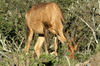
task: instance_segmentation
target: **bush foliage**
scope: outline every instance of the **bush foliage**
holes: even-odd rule
[[[78,44],[78,48],[76,52],[76,59],[74,60],[69,59],[72,66],[76,65],[75,64],[75,63],[84,61],[90,57],[92,55],[90,54],[95,54],[96,52],[100,50],[100,20],[99,5],[100,5],[97,0],[0,0],[0,66],[13,66],[15,65],[24,66],[28,65],[26,66],[48,66],[48,64],[52,66],[68,66],[68,59],[67,57],[68,53],[66,52],[66,48],[64,44],[59,43],[59,45],[60,45],[58,50],[59,56],[57,57],[51,55],[47,55],[44,53],[39,59],[37,58],[33,58],[33,53],[32,53],[34,49],[33,48],[35,42],[38,35],[36,33],[34,39],[32,43],[31,49],[29,54],[27,55],[22,52],[23,47],[24,49],[26,38],[26,33],[25,18],[25,14],[32,6],[32,5],[43,2],[54,2],[58,4],[60,6],[63,13],[65,19],[64,24],[64,33],[67,38],[73,41],[73,42]],[[53,41],[53,37],[50,37],[51,44],[52,46]]]

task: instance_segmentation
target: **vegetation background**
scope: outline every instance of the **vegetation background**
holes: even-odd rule
[[[94,55],[100,51],[100,0],[0,0],[0,66],[74,66],[77,64],[75,63],[83,62],[88,59],[93,55]],[[64,26],[64,32],[65,36],[69,38],[73,43],[77,43],[78,44],[78,48],[75,55],[76,58],[74,59],[70,59],[68,58],[68,54],[66,51],[66,45],[64,44],[59,43],[59,47],[58,52],[59,53],[58,57],[56,57],[52,55],[47,55],[44,53],[42,54],[40,58],[32,57],[34,56],[33,53],[34,49],[33,48],[34,44],[36,41],[38,34],[35,34],[34,39],[32,42],[29,54],[26,54],[22,51],[25,45],[26,37],[25,17],[25,13],[32,7],[32,5],[39,3],[42,3],[43,2],[54,2],[58,4],[61,8],[65,19]],[[53,42],[53,36],[51,36],[49,37],[51,42],[50,43],[52,46]],[[53,50],[53,48],[49,48],[52,50]]]

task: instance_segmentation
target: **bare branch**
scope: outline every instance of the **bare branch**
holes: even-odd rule
[[[90,28],[93,34],[95,40],[98,45],[98,39],[97,41],[96,35],[94,30],[86,21],[76,14],[69,9],[68,10],[81,20],[83,22]]]
[[[4,38],[6,37],[2,38],[0,33],[0,41],[2,45],[3,49],[4,50],[8,52],[11,52],[11,50],[8,50],[7,47],[6,43],[4,42],[6,42],[6,38]]]
[[[0,54],[5,57],[9,59],[11,59],[9,57],[2,52],[0,50]]]
[[[100,29],[100,24],[99,24],[96,30],[96,31],[100,33],[99,27]]]
[[[22,38],[21,42],[18,48],[18,52],[19,51],[24,41],[24,38]]]
[[[100,0],[98,0],[99,10],[98,8],[99,12],[99,16],[100,14]]]
[[[67,56],[65,56],[67,60],[68,64],[68,66],[71,66],[69,59]]]

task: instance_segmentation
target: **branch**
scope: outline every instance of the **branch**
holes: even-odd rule
[[[67,56],[65,56],[67,60],[68,64],[68,66],[71,66],[69,59]]]
[[[91,44],[93,40],[93,35],[90,39],[90,42],[86,45],[88,45],[88,49],[89,51],[90,44]],[[100,33],[99,29],[100,27],[100,23],[96,29],[96,31],[98,31]]]
[[[99,12],[99,16],[100,14],[100,0],[98,0],[99,10],[98,8]]]
[[[76,14],[69,9],[67,9],[77,17],[90,28],[93,34],[95,40],[98,45],[98,40],[96,39],[96,35],[94,30],[86,21]]]
[[[9,57],[2,52],[0,50],[0,54],[5,57],[9,59],[11,59]]]
[[[96,31],[100,33],[99,27],[100,29],[100,24],[99,24],[96,30]]]
[[[18,50],[19,52],[24,41],[24,38],[22,38],[22,40],[18,48]]]
[[[7,45],[5,44],[6,40],[6,38],[3,39],[0,33],[0,41],[2,45],[3,49],[4,50],[8,52],[10,52],[12,51],[7,49]]]

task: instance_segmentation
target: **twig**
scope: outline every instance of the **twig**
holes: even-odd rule
[[[6,38],[2,39],[1,38],[1,33],[0,35],[0,41],[3,47],[3,51],[4,50],[8,52],[12,52],[11,51],[7,49],[7,45],[5,44],[6,40]]]
[[[98,45],[98,40],[96,38],[95,32],[93,28],[83,19],[73,12],[69,9],[68,10],[81,20],[83,22],[90,28],[93,34],[95,40]]]
[[[100,33],[99,27],[100,29],[100,24],[99,24],[96,30],[96,31]]]
[[[18,52],[19,51],[23,43],[24,39],[23,37],[22,40],[18,48]]]
[[[92,43],[93,37],[93,35],[90,39],[90,42],[86,45],[88,45],[88,50],[91,43]],[[98,30],[99,32],[100,25],[100,23],[96,29],[96,32]]]
[[[68,66],[71,66],[69,59],[67,56],[65,56],[67,60],[68,64]]]
[[[93,38],[93,35],[90,39],[89,43],[87,44],[88,46],[88,51],[89,49],[89,48],[92,42]]]
[[[99,10],[98,8],[99,12],[99,16],[100,14],[100,0],[98,0]]]
[[[99,30],[100,26],[100,24],[99,24],[96,30]]]
[[[2,52],[0,50],[0,54],[8,58],[9,60],[10,58]]]

